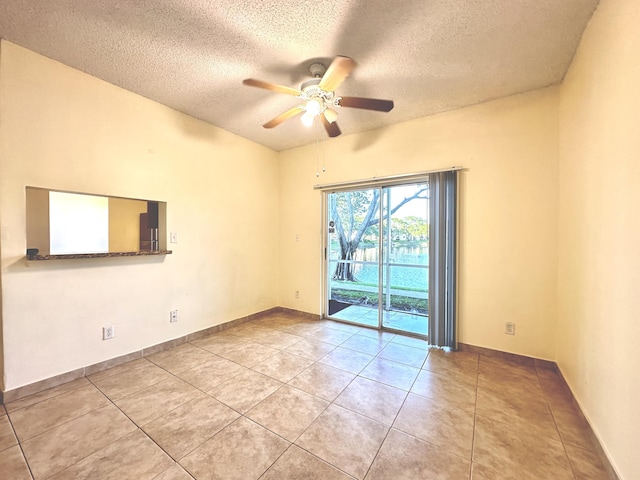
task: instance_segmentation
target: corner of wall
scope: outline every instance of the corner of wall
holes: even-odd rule
[[[4,351],[3,320],[3,299],[2,276],[0,273],[0,403],[2,400],[2,393],[5,389]],[[0,37],[0,118],[2,118],[3,96],[3,58],[2,54],[5,40]],[[4,153],[1,147],[4,145],[3,138],[3,123],[0,121],[0,179],[2,178],[3,164]],[[2,227],[2,213],[0,210],[0,237],[1,239]],[[1,241],[0,244],[0,257],[1,259],[2,248]]]
[[[2,275],[0,275],[0,403],[2,400],[2,393],[5,389],[5,382],[4,355],[4,337],[3,332],[4,328],[3,315],[3,304],[2,299],[3,295],[2,282]],[[0,223],[0,232],[1,230],[1,221]],[[1,251],[1,245],[0,248]]]

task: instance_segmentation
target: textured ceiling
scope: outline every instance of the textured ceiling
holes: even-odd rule
[[[340,108],[338,120],[343,136],[561,82],[598,0],[227,0],[0,0],[0,37],[278,151],[315,142],[318,129],[304,127],[296,118],[268,131],[260,125],[300,102],[296,98],[242,85],[242,79],[250,77],[299,88],[301,83],[309,78],[308,67],[314,60],[323,59],[327,64],[336,54],[352,57],[359,65],[337,91],[339,95],[393,99],[396,107],[389,113]]]

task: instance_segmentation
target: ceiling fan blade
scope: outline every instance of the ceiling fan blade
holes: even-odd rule
[[[290,87],[275,84],[259,80],[253,79],[246,79],[242,81],[244,85],[252,86],[269,90],[274,92],[286,94],[294,96],[298,96],[302,93],[300,90]]]
[[[356,62],[352,58],[337,55],[328,68],[322,78],[319,84],[319,88],[326,91],[335,91],[337,88],[346,78],[356,66]]]
[[[288,110],[279,115],[263,125],[264,128],[273,128],[284,122],[286,120],[304,112],[305,111],[304,106],[299,105]]]
[[[388,112],[394,108],[394,102],[390,100],[354,97],[341,97],[338,103],[339,106],[346,107]]]
[[[341,131],[337,124],[337,122],[330,123],[326,118],[324,115],[320,115],[320,118],[326,130],[329,137],[336,137],[340,135]]]

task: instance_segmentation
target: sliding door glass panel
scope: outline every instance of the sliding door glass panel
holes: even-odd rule
[[[384,328],[426,336],[428,332],[428,273],[429,269],[428,248],[428,183],[385,187],[382,193],[382,244],[381,267],[384,273],[381,302],[382,324]]]
[[[379,224],[380,212],[380,188],[329,193],[327,197],[327,307],[328,317],[353,323],[379,328],[380,240]]]
[[[429,221],[429,184],[423,183],[327,193],[327,292],[325,310],[330,318],[368,326],[423,336],[428,336]]]

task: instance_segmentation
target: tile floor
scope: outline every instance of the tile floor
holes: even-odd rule
[[[474,354],[431,349],[421,340],[329,321],[313,321],[279,313],[50,389],[0,407],[0,478],[13,479],[235,479],[244,480],[323,479],[463,479],[467,480],[536,479],[607,479],[590,442],[587,429],[573,409],[568,392],[555,373]]]
[[[428,317],[423,315],[391,310],[383,310],[383,327],[391,329],[421,335],[428,335]],[[371,306],[351,305],[333,314],[331,318],[376,328],[378,324],[378,311],[377,307]]]

